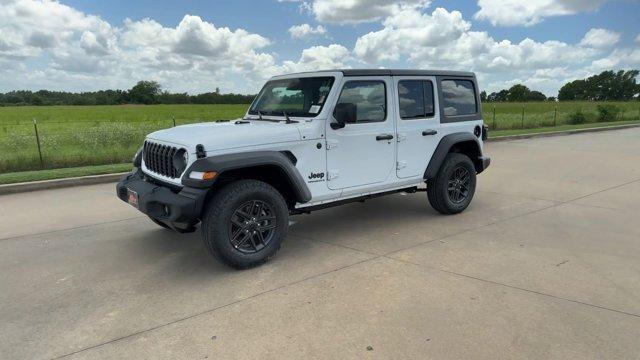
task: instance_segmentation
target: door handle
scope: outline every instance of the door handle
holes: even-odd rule
[[[390,140],[391,140],[395,137],[391,134],[380,134],[382,135],[377,135],[376,138],[377,141]]]
[[[429,129],[431,130],[426,130],[422,132],[422,136],[426,136],[435,135],[437,134],[437,130],[435,130]]]

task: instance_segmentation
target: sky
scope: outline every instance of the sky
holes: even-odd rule
[[[105,89],[129,89],[139,80],[157,80],[166,91],[196,94],[220,88],[222,92],[256,93],[266,79],[277,74],[333,68],[396,68],[476,71],[481,88],[490,93],[520,82],[553,97],[566,81],[587,77],[605,70],[640,69],[640,0],[479,0],[455,1],[433,0],[211,0],[207,1],[131,0],[90,1],[84,0],[0,0],[0,91],[46,89],[78,92]]]

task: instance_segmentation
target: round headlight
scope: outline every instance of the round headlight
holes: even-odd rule
[[[140,147],[135,154],[132,159],[133,165],[136,167],[140,167],[142,158],[143,147]]]
[[[188,163],[188,154],[186,150],[184,149],[180,149],[174,154],[173,159],[173,166],[177,172],[178,173],[180,174],[185,170]]]

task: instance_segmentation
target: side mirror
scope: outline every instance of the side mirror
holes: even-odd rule
[[[353,103],[340,103],[336,105],[334,110],[333,115],[337,122],[331,123],[332,129],[336,130],[342,128],[344,128],[347,123],[355,123],[357,119],[356,115],[357,113],[357,105]]]

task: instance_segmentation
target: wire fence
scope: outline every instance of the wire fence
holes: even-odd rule
[[[93,121],[82,119],[75,121],[39,121],[36,117],[29,122],[5,123],[0,117],[0,173],[92,165],[102,165],[129,162],[148,134],[155,131],[189,123],[203,122],[195,118],[182,119],[171,117],[156,121],[145,120],[107,121]],[[545,104],[543,108],[540,103],[534,105],[520,104],[483,104],[483,115],[485,123],[492,131],[501,130],[528,129],[569,125],[576,121],[574,114],[578,112],[583,115],[579,120],[583,123],[595,123],[603,120],[596,105],[573,107],[561,105]],[[625,103],[609,121],[619,121],[640,120],[640,102]]]

